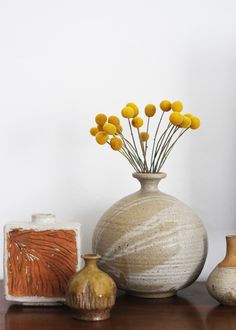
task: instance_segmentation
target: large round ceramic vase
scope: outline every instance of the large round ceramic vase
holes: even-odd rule
[[[132,295],[149,298],[160,298],[174,295],[177,291],[189,285],[197,279],[204,265],[207,253],[207,236],[206,231],[199,217],[187,206],[175,198],[159,191],[158,186],[160,180],[166,177],[165,173],[152,174],[144,173],[134,173],[133,175],[141,184],[140,190],[120,200],[107,210],[98,223],[93,236],[93,251],[103,256],[99,263],[100,268],[110,274],[116,282],[117,286]]]

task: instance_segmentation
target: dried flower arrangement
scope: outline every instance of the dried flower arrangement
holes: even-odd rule
[[[121,111],[122,117],[126,118],[128,122],[130,133],[130,137],[125,136],[123,132],[123,128],[118,117],[113,115],[108,117],[104,114],[98,114],[95,119],[97,126],[90,129],[90,134],[95,137],[97,143],[101,145],[108,144],[112,149],[121,153],[130,163],[136,172],[147,173],[159,173],[175,144],[186,131],[190,129],[198,129],[200,126],[200,119],[192,114],[181,114],[183,107],[182,102],[176,101],[172,103],[167,100],[163,100],[160,104],[161,111],[153,139],[150,153],[148,143],[150,136],[150,119],[156,115],[156,106],[153,104],[146,105],[144,111],[147,118],[146,131],[139,131],[144,124],[144,120],[139,115],[139,109],[135,103],[128,103]],[[169,116],[169,121],[166,127],[160,132],[163,119],[165,113],[173,110]]]

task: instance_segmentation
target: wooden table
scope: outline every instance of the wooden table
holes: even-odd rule
[[[197,282],[191,286],[179,292],[177,296],[171,298],[159,299],[149,299],[137,298],[121,294],[117,299],[116,305],[113,310],[111,319],[99,322],[92,322],[78,321],[72,318],[71,312],[66,306],[52,307],[34,307],[15,305],[5,301],[3,295],[3,284],[1,280],[0,287],[1,298],[0,303],[0,330],[61,330],[85,329],[118,330],[153,330],[151,329],[172,330],[178,329],[197,330],[205,329],[216,330],[220,329],[227,330],[236,330],[236,307],[228,307],[219,305],[216,301],[209,296],[205,288],[205,284],[201,282]]]

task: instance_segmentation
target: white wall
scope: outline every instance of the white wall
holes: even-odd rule
[[[236,165],[235,145],[236,95],[236,4],[234,0],[163,1],[137,0],[101,1],[63,0],[20,1],[0,0],[0,11],[0,198],[1,249],[2,245],[2,228],[5,223],[30,219],[32,212],[53,212],[62,220],[80,221],[83,225],[84,235],[83,251],[89,251],[91,247],[91,236],[95,225],[101,214],[115,201],[138,188],[138,183],[131,178],[132,168],[117,154],[96,145],[88,133],[96,113],[102,112],[118,114],[125,102],[132,100],[142,107],[149,102],[158,104],[162,98],[183,100],[186,111],[198,114],[202,120],[202,129],[187,135],[175,150],[164,169],[169,177],[162,184],[161,189],[174,195],[189,204],[201,217],[209,233],[209,255],[202,275],[203,279],[225,253],[224,235],[236,233],[235,215],[236,211],[235,201],[236,189],[235,171]]]

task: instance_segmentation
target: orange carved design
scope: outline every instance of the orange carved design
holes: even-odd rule
[[[8,234],[7,242],[8,252],[7,269],[8,267],[8,294],[15,296],[32,296],[55,297],[64,297],[67,284],[69,279],[76,270],[77,266],[77,256],[76,235],[74,230],[47,230],[41,231],[17,229],[13,229]]]

